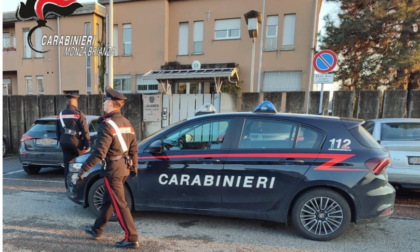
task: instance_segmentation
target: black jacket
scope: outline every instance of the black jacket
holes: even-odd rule
[[[64,140],[60,138],[65,134],[65,129],[74,131],[75,135],[73,136],[77,138],[82,142],[80,148],[83,149],[83,148],[88,149],[90,145],[90,136],[88,127],[86,119],[84,113],[74,106],[68,105],[62,112],[63,121],[65,126],[64,129],[61,123],[60,116],[59,114],[56,126],[57,137],[58,141]]]

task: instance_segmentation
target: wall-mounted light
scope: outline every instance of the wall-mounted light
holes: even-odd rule
[[[252,10],[248,12],[244,14],[244,15],[248,28],[249,35],[253,40],[258,37],[258,24],[262,23],[261,22],[261,13],[257,11],[253,10]]]

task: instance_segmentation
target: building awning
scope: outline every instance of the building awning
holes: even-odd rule
[[[152,70],[148,72],[141,77],[144,79],[169,80],[176,79],[180,80],[193,79],[204,79],[223,78],[227,78],[231,81],[239,81],[238,68],[236,67],[233,68],[221,68],[199,69],[195,70],[193,69],[185,69],[163,70]]]

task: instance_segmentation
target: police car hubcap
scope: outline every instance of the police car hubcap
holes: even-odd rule
[[[99,213],[101,209],[103,204],[103,199],[105,192],[105,186],[100,186],[94,193],[93,200],[94,206],[97,210]],[[115,211],[113,211],[112,216],[115,216]]]
[[[343,221],[343,212],[341,206],[337,202],[330,198],[324,197],[318,197],[310,200],[305,203],[301,209],[300,218],[302,224],[306,230],[314,234],[321,235],[326,235],[335,232],[341,225]]]
[[[94,195],[94,199],[93,201],[96,209],[100,210],[102,206],[103,202],[103,197],[105,192],[105,188],[106,187],[102,186],[95,191]]]

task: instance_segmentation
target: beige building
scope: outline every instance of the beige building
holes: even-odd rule
[[[54,38],[69,38],[73,37],[79,39],[77,47],[83,47],[81,36],[86,35],[95,36],[94,46],[97,46],[98,41],[102,38],[103,26],[106,10],[104,6],[97,4],[86,4],[81,8],[77,9],[72,16],[47,19],[47,27],[35,28],[31,36],[32,45],[38,52],[32,50],[27,39],[28,35],[33,28],[37,26],[37,22],[33,20],[29,21],[21,21],[16,18],[16,13],[3,13],[3,95],[41,95],[53,95],[76,91],[81,94],[98,93],[99,74],[98,73],[100,58],[91,56],[69,56],[68,50],[73,47],[65,46],[65,41],[59,46],[59,39],[53,46]]]
[[[114,0],[113,10],[114,16],[112,29],[114,36],[113,42],[114,88],[127,93],[214,93],[236,84],[242,92],[305,91],[312,88],[312,59],[316,42],[316,36],[321,0],[297,0],[293,1],[261,0]],[[29,48],[26,39],[29,30],[38,24],[34,21],[23,21],[17,20],[14,13],[3,13],[3,93],[11,95],[41,94],[52,95],[78,90],[80,94],[95,94],[100,92],[99,83],[102,75],[99,69],[105,64],[101,60],[108,47],[99,45],[103,38],[110,8],[108,2],[99,0],[99,4],[85,4],[70,16],[48,19],[47,24],[51,29],[44,27],[36,29],[32,35],[34,47],[47,52],[38,53]],[[65,36],[73,36],[73,45],[65,45]],[[251,39],[249,34],[256,34],[248,29],[258,30],[257,37]],[[54,35],[64,39],[60,42],[54,43]],[[95,53],[90,56],[85,52],[92,48]],[[84,45],[82,40],[81,36],[86,36]]]

